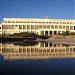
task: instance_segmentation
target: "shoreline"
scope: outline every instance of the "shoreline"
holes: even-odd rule
[[[40,41],[44,42],[43,41],[51,43],[49,42],[54,43],[67,44],[75,44],[75,38],[70,38],[58,39],[53,38],[50,38],[46,39],[37,39],[36,41],[42,42]]]
[[[56,39],[53,37],[51,37],[47,39],[43,39],[30,37],[8,37],[10,38],[6,37],[4,38],[0,37],[0,42],[14,42],[27,40],[30,41],[30,39],[33,43],[33,41],[40,42],[47,42],[51,43],[49,42],[54,43],[67,44],[75,44],[75,37],[71,37],[61,38],[62,39],[56,38]]]

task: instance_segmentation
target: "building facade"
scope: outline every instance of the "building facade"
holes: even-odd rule
[[[0,24],[0,34],[3,35],[7,35],[16,33],[27,32],[35,33],[41,35],[49,35],[47,36],[53,35],[57,35],[55,34],[66,32],[66,31],[75,32],[75,20],[60,19],[50,19],[46,18],[42,19],[38,18],[4,18],[3,22]]]

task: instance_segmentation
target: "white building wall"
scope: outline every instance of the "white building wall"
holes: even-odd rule
[[[57,34],[60,30],[61,34],[64,30],[65,31],[75,32],[75,27],[74,29],[75,24],[75,20],[60,19],[46,19],[32,18],[4,18],[4,20],[2,24],[3,25],[7,26],[8,25],[13,28],[7,28],[9,29],[5,28],[7,29],[2,29],[2,33],[6,32],[4,33],[7,34],[11,34],[23,32],[30,32],[39,33],[37,34],[41,35],[41,31],[44,31],[44,35],[46,30],[47,31],[48,31],[49,34],[49,31],[52,31],[54,36],[54,32],[55,30]],[[23,29],[23,25],[27,26],[26,27],[26,29]],[[22,28],[20,30],[19,27],[21,24]],[[38,26],[40,28],[35,28],[35,26]],[[27,29],[27,27],[28,26],[31,28]],[[34,29],[31,27],[34,26]],[[40,27],[41,25],[42,27],[43,28]],[[50,27],[51,28],[48,27],[49,25]],[[57,25],[58,28],[56,28]]]

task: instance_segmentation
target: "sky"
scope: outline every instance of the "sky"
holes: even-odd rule
[[[0,0],[0,22],[4,21],[3,20],[3,18],[45,18],[43,17],[48,16],[48,18],[55,19],[75,19],[75,15],[74,14],[75,10],[74,6],[75,8],[75,0]]]

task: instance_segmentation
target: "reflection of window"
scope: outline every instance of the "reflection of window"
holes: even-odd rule
[[[35,48],[35,52],[38,52],[38,48]]]
[[[22,48],[19,48],[19,52],[22,52]]]
[[[31,48],[31,52],[34,52],[34,48]]]
[[[55,52],[58,52],[58,49],[55,49]]]
[[[41,47],[44,47],[44,42],[41,42]]]
[[[42,53],[42,49],[41,50],[40,48],[39,53]]]
[[[26,48],[23,48],[23,52],[26,52]]]
[[[30,52],[30,50],[31,49],[27,48],[27,52]]]
[[[44,52],[46,52],[45,48],[43,51]]]
[[[54,52],[54,49],[51,49],[51,52]]]
[[[45,42],[45,47],[48,47],[48,42]]]
[[[50,49],[47,49],[47,52],[50,52]]]

